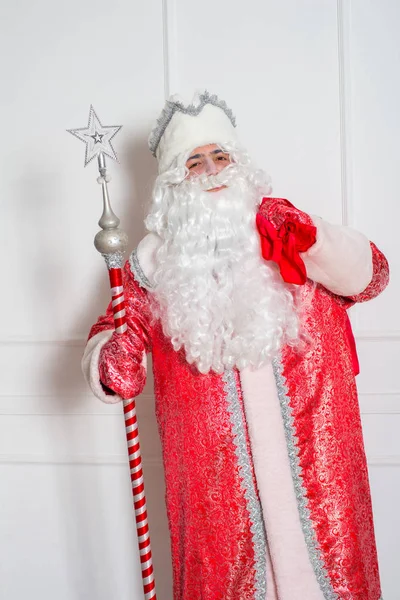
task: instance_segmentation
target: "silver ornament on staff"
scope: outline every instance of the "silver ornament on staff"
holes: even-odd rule
[[[128,245],[127,234],[119,228],[120,221],[111,208],[108,190],[108,184],[111,179],[107,172],[106,165],[106,156],[119,162],[111,142],[122,126],[103,126],[91,105],[89,114],[88,127],[67,131],[86,144],[85,161],[85,167],[96,157],[99,171],[98,183],[102,186],[103,204],[103,213],[98,223],[101,229],[96,235],[94,241],[95,247],[103,256],[108,268],[110,282],[115,331],[119,334],[123,335],[127,329],[122,273],[125,252]],[[156,593],[145,495],[139,439],[135,399],[123,400],[123,406],[133,498],[143,584],[144,596],[145,600],[156,599]]]

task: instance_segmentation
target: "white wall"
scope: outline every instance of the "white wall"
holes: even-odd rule
[[[106,269],[92,245],[102,204],[94,164],[83,170],[83,145],[64,130],[84,126],[92,102],[104,124],[125,125],[115,142],[122,165],[112,165],[111,198],[134,247],[143,233],[142,219],[156,167],[146,148],[146,137],[167,92],[190,93],[193,88],[206,86],[228,100],[236,113],[243,140],[254,157],[272,176],[276,195],[286,196],[301,208],[336,222],[345,222],[365,232],[385,251],[392,265],[392,285],[378,300],[352,311],[361,361],[359,388],[375,513],[377,539],[385,600],[398,600],[397,582],[400,488],[400,392],[396,369],[400,346],[400,322],[396,302],[400,284],[397,232],[400,215],[397,191],[400,85],[398,26],[400,6],[396,0],[259,0],[193,3],[181,0],[55,2],[9,2],[1,21],[2,90],[1,201],[7,224],[1,236],[3,263],[2,325],[0,343],[0,599],[21,600],[28,595],[33,600],[109,600],[142,597],[120,407],[103,407],[87,394],[78,366],[88,329],[109,299]],[[151,380],[138,404],[153,547],[159,598],[171,600],[171,577],[160,451],[153,411]]]

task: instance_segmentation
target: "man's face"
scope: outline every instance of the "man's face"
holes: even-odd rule
[[[227,165],[231,163],[230,155],[222,150],[215,144],[208,144],[208,145],[197,147],[191,152],[186,164],[189,171],[188,177],[191,178],[201,175],[216,175],[224,169]],[[221,186],[206,191],[214,192],[217,191],[227,186]]]

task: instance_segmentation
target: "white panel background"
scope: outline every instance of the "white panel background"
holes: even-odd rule
[[[125,600],[142,597],[120,407],[99,406],[88,394],[81,377],[79,363],[87,330],[108,301],[108,286],[103,263],[91,245],[100,211],[100,192],[95,181],[95,167],[83,169],[83,147],[65,129],[84,125],[91,101],[105,124],[124,123],[116,145],[123,165],[112,165],[111,198],[134,247],[143,232],[142,220],[156,167],[145,146],[151,124],[168,92],[190,93],[193,88],[206,86],[227,99],[237,115],[243,141],[258,164],[272,174],[275,194],[286,196],[303,209],[336,222],[348,223],[368,234],[386,253],[392,266],[392,285],[380,298],[353,311],[362,371],[358,383],[373,497],[384,600],[399,600],[397,582],[400,487],[400,392],[396,369],[400,352],[400,326],[396,301],[400,291],[397,225],[400,215],[397,190],[400,87],[399,3],[395,0],[281,0],[233,0],[228,4],[203,0],[201,5],[178,0],[69,2],[65,5],[44,0],[32,4],[25,0],[2,8],[1,32],[2,128],[0,198],[7,225],[1,237],[4,280],[0,345],[0,599],[81,600]],[[165,517],[161,454],[153,410],[152,383],[150,379],[138,404],[152,538],[159,598],[172,600],[168,531]]]

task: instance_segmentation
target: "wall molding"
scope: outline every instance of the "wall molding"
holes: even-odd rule
[[[350,46],[349,42],[350,30],[350,4],[351,0],[337,0],[337,32],[338,54],[339,96],[340,147],[341,161],[341,189],[342,225],[351,225],[354,219],[353,210],[353,180],[352,145],[350,121],[351,121],[351,80],[350,57]]]
[[[49,394],[45,395],[35,394],[24,395],[18,394],[13,395],[7,394],[0,395],[0,415],[18,415],[25,416],[30,415],[35,416],[39,415],[58,416],[91,416],[114,417],[123,418],[122,403],[112,404],[107,404],[103,403],[93,396],[86,393],[78,393],[74,396],[58,394]],[[136,402],[137,411],[139,420],[146,418],[143,405],[153,407],[154,403],[154,393],[147,392],[137,397]]]
[[[57,394],[49,395],[32,394],[28,395],[12,395],[8,394],[0,395],[0,416],[35,416],[92,417],[123,418],[121,403],[111,405],[102,403],[90,395],[84,393],[73,396]],[[386,391],[365,391],[359,390],[359,394],[361,414],[400,414],[400,390]],[[154,395],[151,391],[140,395],[136,400],[137,411],[139,422],[154,418]]]
[[[176,40],[177,34],[177,23],[176,0],[162,0],[162,12],[163,34],[163,51],[164,73],[164,94],[166,100],[172,93],[176,93],[178,89],[178,66]]]
[[[85,455],[72,455],[74,454],[58,455],[53,453],[39,454],[20,454],[2,453],[0,456],[0,464],[5,465],[20,465],[24,464],[51,465],[69,465],[78,466],[82,465],[95,466],[122,466],[127,467],[129,466],[127,455],[123,454]],[[400,467],[400,455],[370,455],[367,460],[369,466],[380,467],[391,466]],[[148,457],[142,457],[143,465],[143,469],[150,468],[163,468],[163,464],[161,456],[152,456]]]
[[[116,466],[120,466],[129,467],[129,463],[127,454],[79,455],[68,454],[62,455],[58,455],[54,453],[38,454],[26,454],[2,453],[0,456],[0,464],[46,464],[50,465],[57,464],[69,465]],[[154,456],[146,457],[142,456],[143,468],[150,467],[163,467],[161,456]]]
[[[367,458],[368,466],[375,467],[386,467],[391,466],[396,467],[400,467],[400,455],[388,455],[384,456],[372,455]]]
[[[86,344],[86,338],[46,339],[22,337],[20,338],[6,338],[0,339],[0,346],[30,346],[71,347],[84,348]],[[361,341],[400,341],[400,331],[396,330],[392,331],[381,330],[383,331],[354,330],[354,334],[357,339]]]
[[[393,331],[363,331],[355,331],[354,333],[356,340],[362,342],[366,341],[373,342],[380,342],[384,341],[391,342],[400,342],[400,331],[395,330]]]
[[[85,347],[87,339],[82,337],[83,338],[57,339],[47,339],[33,338],[23,337],[19,338],[6,338],[0,339],[0,346],[49,346],[72,347],[78,347],[83,349]]]

